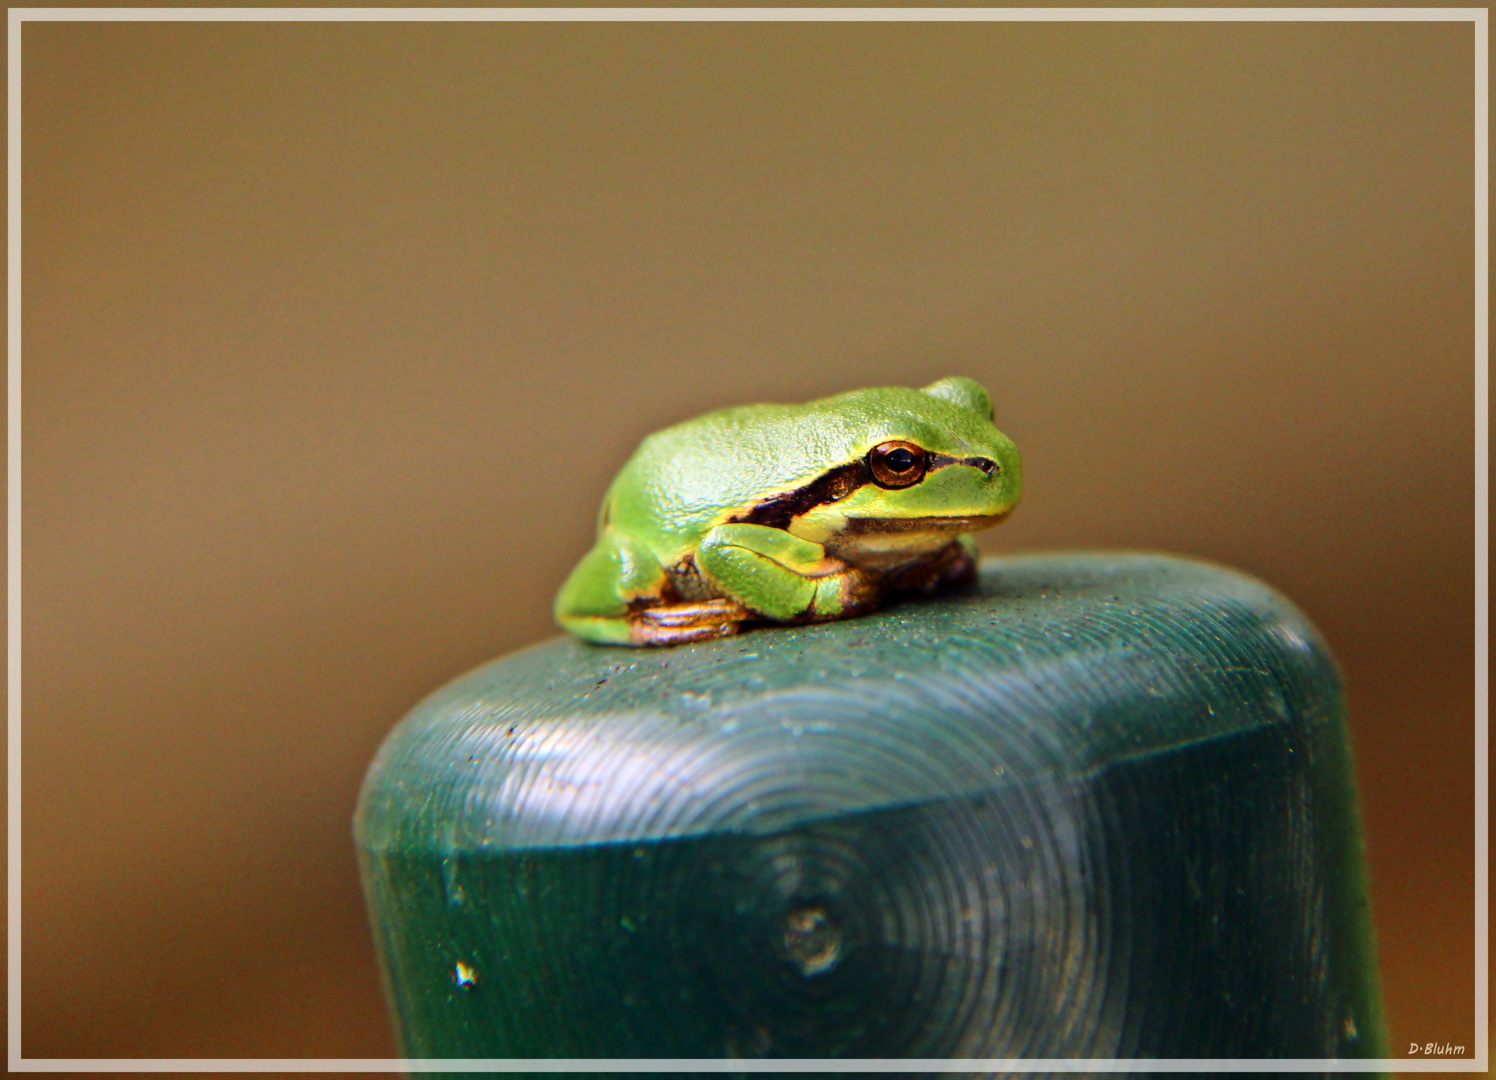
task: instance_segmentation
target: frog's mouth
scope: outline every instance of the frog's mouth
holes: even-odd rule
[[[997,524],[1006,519],[1011,511],[1006,511],[998,514],[957,517],[951,516],[939,516],[900,518],[866,517],[847,517],[845,526],[838,531],[843,535],[854,535],[923,532],[946,534],[956,534],[980,530]]]

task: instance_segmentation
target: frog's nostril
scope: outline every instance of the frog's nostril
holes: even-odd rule
[[[987,475],[991,476],[1001,471],[999,467],[994,461],[983,458],[978,458],[972,462]]]

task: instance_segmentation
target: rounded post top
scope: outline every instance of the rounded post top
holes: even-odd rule
[[[359,844],[367,851],[467,851],[566,846],[736,832],[763,834],[813,820],[1044,781],[1079,778],[1123,761],[1287,722],[1339,720],[1340,682],[1326,645],[1304,615],[1274,590],[1238,572],[1200,561],[1154,554],[1064,553],[986,559],[975,586],[850,620],[794,627],[766,627],[718,641],[651,650],[596,646],[563,636],[480,666],[422,701],[389,736],[366,777],[355,826]]]

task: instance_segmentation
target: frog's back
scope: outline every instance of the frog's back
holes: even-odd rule
[[[745,513],[759,502],[810,483],[888,439],[910,440],[932,451],[956,454],[988,453],[989,438],[1006,439],[993,429],[984,390],[980,407],[958,403],[927,388],[879,387],[848,392],[802,404],[764,404],[727,408],[666,428],[646,438],[614,481],[606,499],[602,521],[667,556],[694,545],[712,526]]]
[[[634,534],[691,544],[713,526],[760,501],[766,491],[783,490],[811,481],[824,470],[824,462],[844,452],[845,435],[817,422],[817,414],[806,406],[765,404],[725,408],[659,431],[646,438],[615,479],[607,498],[607,516],[613,524]]]

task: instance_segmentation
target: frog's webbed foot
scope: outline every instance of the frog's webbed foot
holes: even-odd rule
[[[751,614],[745,606],[731,599],[719,598],[706,600],[656,605],[631,610],[628,617],[630,636],[634,643],[646,645],[674,645],[733,635],[738,631],[741,622]]]

